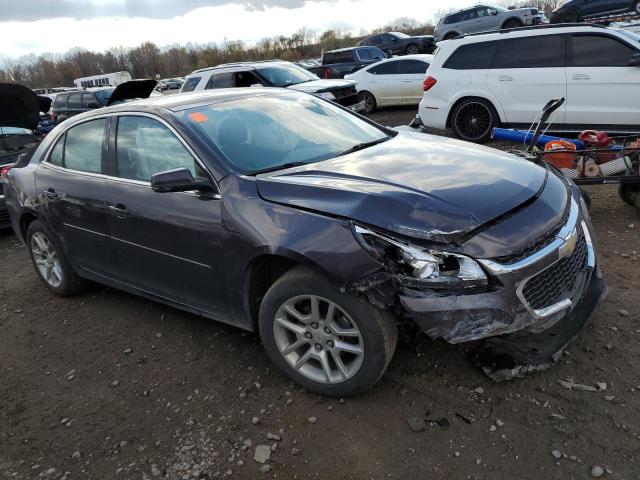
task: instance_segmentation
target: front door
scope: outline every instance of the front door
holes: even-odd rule
[[[640,125],[640,67],[629,65],[631,56],[639,51],[620,40],[605,34],[575,34],[570,37],[569,62],[566,74],[567,78],[567,90],[566,123],[584,125]]]
[[[221,202],[219,195],[194,192],[174,193],[158,193],[151,190],[150,177],[156,173],[187,166],[195,177],[209,177],[191,152],[168,126],[158,119],[145,116],[119,116],[117,124],[117,133],[112,142],[113,149],[106,186],[110,228],[116,254],[122,266],[126,283],[145,291],[223,317],[228,311],[226,285],[222,268],[224,230],[221,219]]]
[[[105,182],[103,173],[106,173],[106,118],[102,118],[84,122],[70,128],[57,139],[48,156],[38,169],[36,176],[36,186],[39,198],[43,203],[51,227],[62,241],[66,253],[75,266],[108,277],[118,276],[119,270],[111,244],[105,204]]]
[[[551,99],[564,98],[567,94],[565,58],[565,38],[560,35],[547,35],[543,36],[524,37],[498,41],[496,47],[487,79],[487,86],[503,107],[506,117],[506,122],[530,125],[540,114],[543,107]],[[564,122],[564,110],[560,109],[551,117],[551,122],[560,124]]]

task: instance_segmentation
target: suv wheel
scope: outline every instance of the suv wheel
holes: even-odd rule
[[[635,206],[637,201],[640,197],[640,185],[636,184],[619,184],[619,195],[622,200],[629,205]]]
[[[451,122],[455,135],[459,138],[470,142],[481,143],[488,141],[491,136],[492,131],[498,124],[498,118],[497,113],[493,107],[488,101],[478,98],[470,98],[463,101],[456,106],[452,114]]]
[[[259,329],[264,348],[274,364],[297,383],[309,391],[322,395],[340,397],[362,393],[374,385],[384,373],[394,353],[397,340],[397,329],[395,321],[387,312],[378,309],[362,298],[353,294],[341,291],[322,276],[308,268],[294,268],[274,283],[265,296],[259,311]]]
[[[362,113],[369,114],[375,111],[377,107],[377,103],[375,97],[369,92],[363,91],[358,94],[358,102],[365,101],[365,109]]]
[[[28,227],[26,236],[27,242],[27,246],[31,255],[31,258],[38,275],[50,291],[60,296],[68,296],[76,293],[82,288],[82,280],[77,275],[71,266],[60,248],[54,243],[53,238],[48,229],[39,220],[34,220]]]
[[[509,29],[518,28],[523,26],[522,22],[516,19],[511,19],[504,23],[502,28],[505,29]]]
[[[414,44],[410,44],[407,48],[406,50],[406,54],[410,55],[419,54],[420,52],[420,50],[418,46]]]

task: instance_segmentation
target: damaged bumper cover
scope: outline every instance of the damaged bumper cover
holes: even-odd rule
[[[399,292],[399,300],[405,313],[431,338],[442,338],[451,343],[467,342],[521,331],[532,334],[543,332],[583,309],[585,302],[590,302],[591,289],[598,278],[597,256],[589,223],[580,212],[580,200],[573,196],[566,223],[547,244],[524,258],[508,264],[490,260],[478,260],[492,278],[492,286],[482,290],[472,289],[448,293],[422,290],[408,287]]]

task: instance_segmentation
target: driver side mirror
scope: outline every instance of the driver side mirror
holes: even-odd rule
[[[214,191],[213,186],[207,181],[196,181],[189,170],[184,167],[179,168],[155,174],[151,177],[151,186],[153,191],[160,193],[194,191]]]
[[[636,53],[632,55],[629,62],[629,66],[640,66],[640,53]]]

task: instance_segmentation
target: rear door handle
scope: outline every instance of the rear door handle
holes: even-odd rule
[[[573,81],[574,80],[589,80],[592,78],[588,75],[584,74],[576,74],[572,76]]]
[[[412,80],[403,80],[402,83],[412,83]]]
[[[50,199],[54,199],[59,198],[60,195],[59,194],[55,192],[55,189],[50,187],[44,193],[45,196]]]
[[[498,77],[498,81],[503,82],[509,82],[514,80],[513,77],[505,75],[501,75]]]
[[[114,206],[110,206],[108,207],[111,212],[115,214],[118,218],[126,218],[130,213],[130,212],[126,207],[126,206],[120,203],[119,203]]]

